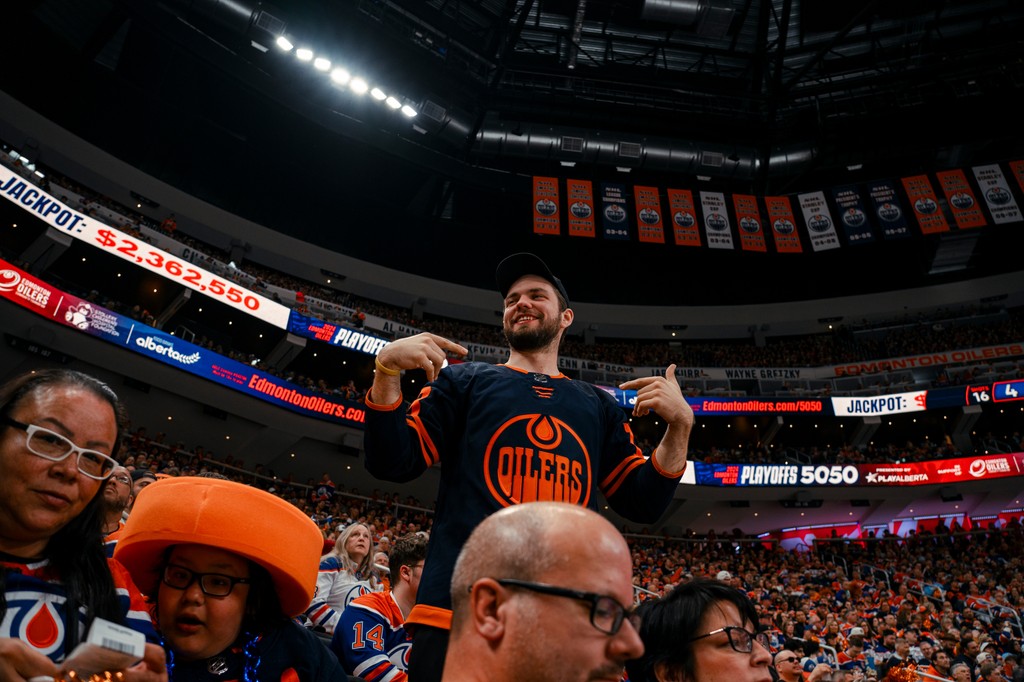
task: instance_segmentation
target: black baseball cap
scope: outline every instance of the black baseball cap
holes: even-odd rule
[[[537,256],[531,253],[521,252],[509,256],[500,262],[496,270],[496,279],[499,292],[504,298],[517,280],[526,275],[535,275],[549,281],[564,300],[567,306],[569,305],[569,298],[564,286],[559,278],[554,276],[546,264]]]

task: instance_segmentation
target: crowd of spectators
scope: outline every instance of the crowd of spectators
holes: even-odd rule
[[[738,530],[723,534],[684,532],[682,537],[656,537],[646,533],[627,534],[634,560],[634,584],[638,600],[664,595],[680,582],[696,577],[718,577],[745,591],[758,604],[761,622],[776,650],[813,641],[823,651],[871,672],[891,654],[893,632],[899,641],[908,641],[915,661],[924,661],[932,648],[947,648],[953,657],[968,649],[1020,656],[1021,613],[1024,608],[1024,530],[1016,518],[1000,529],[993,526],[966,531],[955,523],[899,538],[886,531],[857,539],[830,538],[805,551],[786,550],[774,541],[747,535]],[[150,436],[139,427],[127,438],[124,463],[130,471],[151,470],[159,476],[194,475],[212,471],[270,492],[303,510],[321,527],[326,548],[331,547],[343,528],[358,522],[371,529],[376,547],[386,547],[403,534],[431,530],[432,503],[376,490],[362,492],[333,481],[330,473],[300,482],[258,466],[250,470],[242,460],[218,456],[203,448],[169,444],[163,432]],[[851,651],[852,630],[863,629],[863,645],[852,659],[838,654]]]

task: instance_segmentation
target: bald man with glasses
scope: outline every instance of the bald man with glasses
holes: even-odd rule
[[[633,603],[632,566],[629,548],[620,533],[599,514],[573,504],[554,502],[531,502],[508,507],[488,517],[476,527],[460,553],[453,574],[451,592],[453,607],[451,638],[442,680],[446,682],[569,682],[591,680],[620,681],[626,661],[641,656],[644,647],[629,617]]]

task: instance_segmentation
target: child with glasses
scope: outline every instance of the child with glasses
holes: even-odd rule
[[[128,681],[167,680],[162,650],[155,643],[157,636],[140,594],[122,565],[104,556],[101,531],[101,488],[113,471],[125,420],[122,405],[112,390],[94,377],[75,371],[46,369],[21,375],[0,386],[0,596],[0,680],[19,680],[67,673],[60,667],[97,616],[142,632],[151,640],[143,662],[122,673]]]
[[[155,603],[157,625],[165,640],[171,682],[217,680],[248,682],[311,682],[348,679],[338,661],[321,638],[292,620],[309,604],[316,583],[318,562],[323,543],[321,531],[298,508],[269,493],[239,483],[210,477],[178,477],[157,481],[137,500],[114,552],[142,589]]]

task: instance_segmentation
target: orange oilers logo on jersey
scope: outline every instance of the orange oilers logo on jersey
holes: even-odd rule
[[[590,500],[592,473],[589,453],[578,435],[564,422],[556,418],[535,414],[517,416],[505,423],[492,437],[484,454],[484,474],[488,489],[497,501],[503,506],[534,501],[560,501],[586,506]]]

